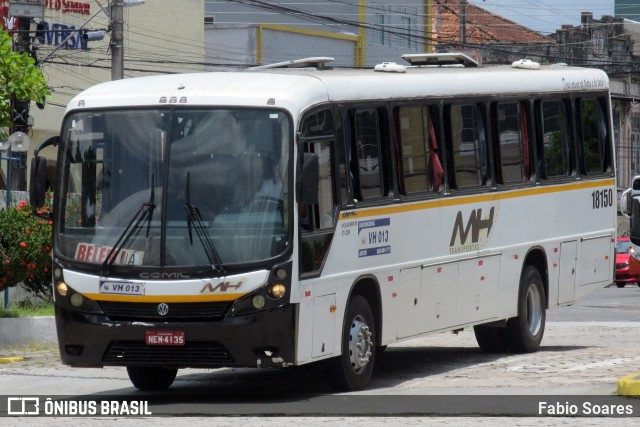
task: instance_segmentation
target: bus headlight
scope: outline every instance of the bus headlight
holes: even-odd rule
[[[266,301],[263,295],[256,295],[252,297],[252,306],[257,310],[262,310],[265,306]]]
[[[276,277],[281,280],[285,280],[288,276],[288,273],[286,268],[278,268],[277,270],[276,268],[275,275]]]
[[[265,311],[275,309],[283,306],[289,303],[291,291],[291,262],[276,266],[272,269],[266,284],[250,293],[234,301],[227,313],[228,316],[232,316],[249,315],[261,311]]]
[[[59,297],[54,301],[56,305],[71,311],[92,314],[104,314],[103,310],[100,307],[97,302],[77,292],[64,282],[61,281],[56,283],[55,288]]]
[[[271,285],[268,291],[269,296],[274,299],[279,299],[281,298],[285,295],[286,291],[286,286],[280,283],[276,283]]]
[[[56,286],[56,289],[59,295],[63,297],[66,297],[69,291],[69,289],[65,282],[58,282]]]
[[[84,299],[82,295],[78,293],[74,293],[69,299],[70,303],[72,306],[77,308],[82,306],[84,301],[83,302]]]

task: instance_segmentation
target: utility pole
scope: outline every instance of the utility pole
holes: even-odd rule
[[[424,42],[424,53],[431,53],[433,50],[433,25],[434,21],[433,16],[433,0],[426,0],[424,8],[424,35],[425,33]]]
[[[124,18],[123,16],[124,0],[112,0],[111,11],[111,24],[112,28],[111,47],[112,56],[111,71],[111,80],[124,79]]]
[[[29,114],[30,100],[17,100],[14,95],[11,99],[12,105],[12,126],[10,134],[20,131],[28,135],[29,122]],[[11,180],[11,188],[15,190],[22,191],[26,190],[26,153],[22,152],[12,154],[20,160],[10,162],[11,170],[7,172],[7,180]],[[30,38],[29,34],[30,26],[30,17],[18,17],[18,29],[16,39],[14,46],[14,51],[21,53],[30,53]]]
[[[18,31],[14,46],[14,51],[21,53],[26,53],[31,51],[29,29],[30,31],[30,21],[32,17],[44,18],[44,0],[36,0],[34,1],[11,1],[9,4],[9,10],[10,16],[18,17]],[[7,200],[6,207],[9,208],[11,204],[11,188],[19,190],[26,190],[26,160],[27,156],[25,152],[21,152],[17,153],[17,165],[14,166],[14,159],[12,151],[13,140],[7,148]],[[12,117],[12,122],[9,139],[18,132],[23,132],[26,136],[29,126],[29,108],[30,100],[18,100],[13,96],[11,97]],[[7,287],[4,291],[4,309],[8,308],[9,304],[9,291]],[[22,139],[23,135],[18,138]]]

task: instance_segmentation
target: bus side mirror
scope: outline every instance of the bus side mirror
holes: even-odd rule
[[[621,194],[619,208],[621,214],[627,218],[630,218],[631,210],[631,204],[632,198],[631,189],[627,189]]]
[[[300,196],[300,202],[309,205],[317,203],[318,199],[319,168],[319,162],[316,154],[306,152],[303,156],[302,181]]]
[[[57,146],[59,142],[59,136],[52,136],[44,141],[35,149],[31,164],[29,190],[29,198],[30,204],[35,211],[43,206],[44,207],[47,188],[48,168],[47,159],[39,155],[40,150],[50,146]]]
[[[632,206],[630,218],[630,239],[632,243],[636,245],[640,245],[640,198],[635,197],[632,199],[631,206]]]
[[[640,195],[640,176],[636,176],[632,179],[632,183],[631,188],[626,190],[621,194],[620,203],[620,211],[625,217],[630,218],[632,211],[632,201],[634,197]]]
[[[40,156],[33,156],[31,163],[29,194],[30,205],[36,209],[44,206],[47,187],[47,159]]]

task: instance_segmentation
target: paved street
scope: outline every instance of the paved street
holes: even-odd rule
[[[615,395],[618,378],[640,369],[640,287],[629,286],[623,289],[607,288],[573,306],[549,311],[547,328],[540,352],[520,355],[492,355],[479,352],[472,330],[465,330],[458,334],[447,333],[434,335],[393,345],[379,356],[371,387],[364,391],[342,396],[388,396],[391,400],[403,396],[494,396],[498,401],[507,396],[526,395],[535,400],[540,395],[571,396],[587,395],[595,398]],[[266,395],[278,399],[283,408],[307,405],[311,396],[331,396],[321,368],[316,365],[282,370],[229,369],[202,370],[192,369],[181,371],[169,393],[179,401],[190,396],[214,396],[209,405],[195,409],[198,414],[223,414],[233,406],[215,405],[216,398],[222,401],[229,396]],[[22,362],[0,365],[0,384],[14,395],[116,395],[132,397],[140,394],[130,384],[124,369],[116,368],[92,369],[76,369],[59,365],[56,348],[49,346],[35,349],[2,348],[2,356],[23,354],[26,359]],[[362,425],[439,425],[471,425],[471,418],[349,418],[349,424]],[[491,425],[547,425],[549,418],[498,418]],[[275,419],[242,417],[253,425],[281,425],[286,419]],[[312,425],[344,421],[344,417],[308,418]],[[239,419],[216,418],[214,425],[236,424]],[[612,419],[607,419],[607,425],[628,425],[629,419]],[[189,425],[214,421],[209,418],[189,419]],[[580,425],[601,425],[597,420],[581,419]],[[38,420],[26,419],[27,425],[38,425]],[[277,412],[276,408],[266,408],[265,413]],[[290,396],[299,396],[292,401],[287,400]]]
[[[640,371],[640,322],[549,322],[541,350],[533,354],[502,355],[484,354],[479,351],[472,330],[466,330],[457,335],[445,334],[431,336],[391,346],[379,356],[370,388],[357,394],[393,395],[402,394],[561,394],[611,395],[615,392],[618,378],[634,371]],[[129,394],[136,393],[122,368],[80,369],[59,365],[56,348],[50,347],[26,352],[22,349],[4,351],[5,355],[25,355],[25,362],[0,365],[0,379],[16,394],[48,394],[69,395],[94,393]],[[183,369],[171,389],[171,393],[190,394],[238,395],[260,393],[267,390],[274,395],[329,393],[321,368],[313,365],[283,370],[228,369]]]

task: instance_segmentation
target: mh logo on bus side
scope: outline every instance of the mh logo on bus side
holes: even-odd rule
[[[495,209],[495,206],[492,206],[489,211],[488,216],[483,216],[482,208],[472,210],[465,225],[462,211],[458,211],[454,224],[450,242],[450,254],[456,254],[481,249],[486,243],[489,237],[493,225]]]

